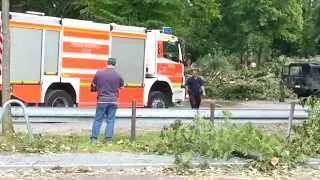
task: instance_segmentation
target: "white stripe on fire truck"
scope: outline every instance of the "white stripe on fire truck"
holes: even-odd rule
[[[82,43],[94,44],[97,45],[109,45],[109,41],[107,40],[96,39],[90,38],[81,38],[66,36],[64,36],[63,40],[66,42]]]
[[[93,69],[88,69],[74,68],[62,68],[62,73],[75,74],[94,74],[98,71]]]
[[[108,55],[98,55],[86,53],[74,53],[64,52],[63,55],[64,58],[68,58],[83,59],[87,59],[102,60],[106,60],[108,59]]]

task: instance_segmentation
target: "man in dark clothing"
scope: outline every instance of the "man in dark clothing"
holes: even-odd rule
[[[105,117],[106,119],[107,125],[105,129],[105,143],[110,145],[114,132],[114,124],[117,107],[117,101],[119,94],[119,90],[124,86],[124,82],[122,77],[115,71],[114,67],[116,64],[116,58],[108,58],[108,67],[104,69],[97,71],[92,81],[91,86],[91,92],[97,92],[97,99],[96,114],[94,122],[92,127],[91,142],[96,145],[97,139],[99,135],[101,126]]]
[[[205,91],[203,83],[203,81],[199,76],[199,70],[194,68],[192,76],[187,79],[186,84],[186,92],[189,97],[190,102],[192,109],[199,109],[201,102],[201,96],[205,96]]]

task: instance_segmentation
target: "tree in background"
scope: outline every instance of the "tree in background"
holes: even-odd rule
[[[116,1],[110,0],[71,0],[67,1],[61,0],[12,0],[11,4],[13,11],[23,12],[28,10],[44,12],[48,15],[60,17],[64,17],[91,20],[107,23],[113,22],[121,24],[140,26],[159,29],[164,26],[169,26],[173,27],[174,33],[182,37],[186,41],[188,57],[194,61],[209,54],[214,55],[218,50],[228,55],[236,55],[239,59],[239,64],[247,64],[248,61],[255,61],[259,65],[271,60],[275,57],[282,55],[295,56],[299,55],[308,56],[319,53],[319,0],[289,0],[285,1],[271,0],[120,0]]]
[[[314,9],[313,13],[314,19],[314,36],[316,43],[316,47],[318,55],[320,52],[320,1],[318,0],[317,0],[317,4],[315,8]]]
[[[320,38],[319,34],[320,22],[320,1],[318,0],[304,0],[303,2],[304,22],[303,31],[300,36],[298,48],[298,53],[302,56],[307,58],[310,56],[314,56],[319,53],[320,53],[319,43]]]
[[[45,14],[46,15],[51,16],[62,17],[75,18],[79,18],[80,14],[81,6],[79,0],[67,0],[69,1],[61,0],[11,0],[11,6],[12,6],[11,10],[17,12],[24,12],[29,11],[44,12]]]
[[[108,23],[113,22],[122,24],[129,25],[143,26],[151,28],[157,28],[168,25],[175,25],[179,15],[180,11],[179,9],[181,4],[181,0],[152,0],[154,1],[146,0],[120,0],[116,1],[110,0],[98,0],[94,1],[88,0],[81,0],[80,3],[84,8],[81,11],[81,16],[87,19]]]
[[[181,24],[179,29],[183,29],[177,32],[184,37],[187,43],[187,47],[186,48],[188,53],[188,57],[193,61],[208,54],[213,53],[218,47],[215,39],[214,38],[215,33],[212,25],[218,21],[220,17],[219,3],[218,0],[183,0],[182,13],[181,20],[179,21]]]
[[[289,0],[284,2],[275,0],[239,0],[235,1],[229,0],[221,0],[221,21],[214,26],[216,30],[216,34],[215,38],[222,47],[232,53],[239,54],[241,64],[246,64],[246,62],[250,56],[255,56],[258,65],[260,65],[263,52],[270,52],[272,43],[273,45],[277,40],[288,41],[296,41],[298,36],[302,29],[302,13],[299,7],[302,4],[296,0]]]

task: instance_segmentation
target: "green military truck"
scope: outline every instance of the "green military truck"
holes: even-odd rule
[[[288,65],[283,67],[281,75],[281,78],[282,82],[287,88],[292,90],[298,97],[299,98],[304,97],[308,97],[312,95],[320,95],[320,63],[309,63],[305,62],[307,63],[292,63]]]

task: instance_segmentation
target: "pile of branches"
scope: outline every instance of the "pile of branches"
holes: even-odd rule
[[[224,72],[220,71],[214,72],[208,72],[203,74],[203,77],[206,83],[206,88],[208,96],[212,98],[220,98],[228,100],[259,100],[274,99],[280,97],[279,84],[279,79],[272,74],[258,71],[246,70],[242,70],[240,71]]]

